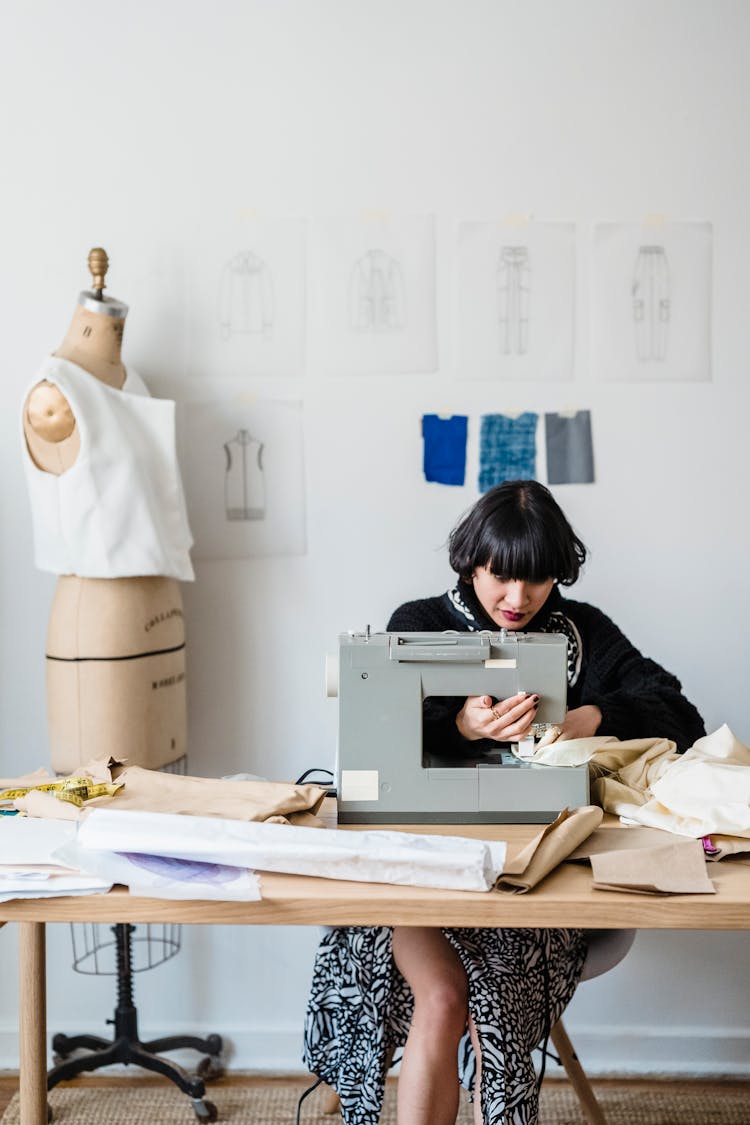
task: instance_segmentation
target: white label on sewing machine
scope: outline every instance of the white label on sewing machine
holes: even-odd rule
[[[484,666],[487,668],[502,668],[515,669],[517,666],[517,662],[515,658],[491,658],[484,661]]]
[[[379,772],[375,770],[341,770],[341,792],[340,796],[343,801],[376,801],[379,797]]]

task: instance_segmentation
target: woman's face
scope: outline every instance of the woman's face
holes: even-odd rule
[[[486,567],[477,567],[472,576],[472,580],[475,593],[484,610],[498,626],[512,630],[524,629],[544,605],[554,585],[554,579],[550,578],[540,582],[517,580],[495,575]]]

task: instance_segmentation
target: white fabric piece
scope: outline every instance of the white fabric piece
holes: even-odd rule
[[[123,389],[111,388],[75,364],[53,355],[44,361],[34,385],[43,379],[58,386],[73,410],[81,446],[75,463],[59,476],[36,467],[22,434],[23,458],[31,505],[37,568],[57,574],[93,578],[159,576],[188,581],[195,577],[188,552],[192,544],[176,453],[174,402],[151,398],[139,375],[129,368]]]
[[[71,822],[14,815],[0,818],[0,873],[7,864],[17,867],[57,864],[53,857],[55,851],[76,838],[76,825]]]
[[[0,902],[21,898],[39,898],[107,892],[113,883],[98,876],[80,873],[56,858],[56,852],[76,837],[76,823],[38,819],[19,816],[0,817]]]
[[[500,842],[375,830],[347,832],[214,818],[139,812],[92,809],[78,828],[78,844],[83,848],[167,856],[239,866],[261,870],[330,878],[460,890],[485,891],[491,890],[505,862],[505,844]]]
[[[60,848],[56,858],[85,872],[125,886],[135,895],[176,900],[256,901],[261,898],[259,878],[252,872],[240,867],[159,856],[100,851],[82,848],[75,843]]]
[[[63,897],[87,894],[105,893],[111,889],[112,883],[99,877],[75,874],[32,876],[0,876],[0,903],[17,899]]]
[[[639,815],[655,827],[663,827],[666,819],[671,818],[676,825],[672,830],[695,838],[713,833],[750,837],[750,749],[736,738],[725,723],[721,728],[699,740],[679,758],[651,788],[653,800],[639,809]]]

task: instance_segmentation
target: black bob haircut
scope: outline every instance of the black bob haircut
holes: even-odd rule
[[[469,583],[476,568],[487,568],[498,577],[542,583],[550,578],[565,586],[575,583],[586,557],[586,548],[573,530],[561,509],[547,488],[535,480],[505,481],[485,493],[453,529],[448,540],[450,565],[462,581]]]

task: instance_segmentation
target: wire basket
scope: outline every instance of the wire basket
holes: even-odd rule
[[[115,926],[108,927],[100,923],[70,923],[73,952],[73,969],[77,972],[88,975],[118,976]],[[131,972],[145,971],[162,964],[177,954],[181,947],[181,924],[168,923],[131,926],[131,962],[129,966]],[[182,775],[187,774],[187,756],[183,755],[180,759],[161,768],[159,772]]]
[[[73,969],[81,974],[112,976],[118,976],[116,926],[107,927],[98,923],[70,923],[73,952]],[[145,971],[164,963],[179,952],[181,945],[181,924],[147,924],[131,928],[131,958],[129,968],[131,972]]]

